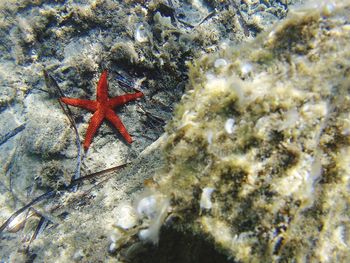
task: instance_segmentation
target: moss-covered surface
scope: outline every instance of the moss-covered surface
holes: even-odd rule
[[[132,160],[132,165],[107,177],[99,176],[79,187],[77,192],[65,191],[21,214],[0,236],[0,257],[6,261],[25,262],[69,262],[73,261],[92,262],[148,262],[156,257],[152,262],[259,261],[346,261],[348,241],[347,192],[350,121],[348,109],[349,38],[348,1],[334,10],[330,1],[320,12],[319,1],[309,1],[314,9],[301,11],[254,40],[255,35],[286,15],[289,5],[300,1],[179,1],[175,0],[131,1],[94,0],[70,1],[36,1],[18,0],[0,2],[0,127],[1,138],[21,125],[25,128],[2,144],[0,150],[0,218],[2,223],[17,209],[44,191],[61,187],[68,183],[76,168],[77,150],[74,134],[52,91],[46,90],[42,74],[43,67],[57,80],[65,95],[89,99],[95,96],[97,79],[103,67],[109,70],[110,96],[132,91],[118,82],[118,72],[141,84],[146,97],[138,103],[132,103],[117,112],[136,141],[129,148],[108,125],[102,125],[82,163],[82,176]],[[143,242],[141,232],[159,223],[123,212],[128,207],[134,209],[133,198],[138,199],[144,183],[153,188],[149,193],[169,199],[171,204],[161,215],[168,227],[160,232],[159,247]],[[79,109],[72,109],[82,140],[91,114]],[[163,124],[172,118],[172,110],[182,96],[187,82],[186,91],[164,136],[152,144],[163,132]],[[43,217],[51,223],[31,241]],[[201,208],[201,199],[210,199],[212,208]],[[215,189],[211,195],[205,197],[205,189]],[[164,165],[164,170],[148,181]],[[238,47],[239,42],[250,40],[242,46]],[[133,226],[125,228],[125,221]],[[160,151],[163,145],[165,156]]]
[[[227,46],[216,54],[204,56],[191,65],[189,84],[185,95],[176,109],[175,117],[167,127],[168,138],[165,146],[166,168],[155,177],[160,191],[171,196],[174,212],[180,220],[172,226],[176,228],[207,236],[219,250],[224,250],[227,255],[240,262],[346,262],[350,260],[348,247],[350,240],[349,199],[350,105],[350,31],[349,0],[335,5],[327,5],[317,9],[299,10],[269,32],[248,44],[238,48]],[[200,193],[206,187],[215,188],[211,196],[212,207],[204,212],[200,207]],[[234,118],[233,126],[226,122]]]

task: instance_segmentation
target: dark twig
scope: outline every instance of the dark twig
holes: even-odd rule
[[[117,76],[116,79],[118,83],[121,87],[131,88],[135,90],[136,91],[141,91],[145,89],[145,87],[136,83],[132,80],[124,75],[118,72],[115,72]]]
[[[74,181],[74,180],[80,178],[81,168],[82,157],[81,152],[82,154],[81,147],[81,142],[78,130],[71,111],[69,107],[61,102],[60,97],[64,97],[64,94],[55,80],[52,76],[48,74],[46,70],[43,71],[46,85],[48,89],[53,90],[58,100],[60,106],[65,114],[68,118],[75,132],[76,138],[76,144],[78,149],[77,164],[75,173],[71,180]],[[77,185],[73,188],[73,192],[77,190]]]
[[[28,244],[26,248],[27,253],[28,252],[30,248],[31,243],[35,240],[38,235],[45,229],[49,222],[45,217],[41,216],[36,228],[33,234],[30,239]]]
[[[131,163],[127,163],[117,166],[104,170],[84,176],[73,180],[68,186],[64,186],[60,187],[56,190],[51,190],[35,198],[30,202],[19,209],[10,216],[0,227],[0,233],[4,231],[9,224],[19,215],[27,209],[32,207],[34,205],[42,201],[55,196],[58,191],[67,191],[71,190],[74,186],[84,181],[92,179],[97,176],[105,175],[106,174],[123,168],[130,164]]]
[[[21,124],[21,125],[12,130],[6,134],[4,136],[0,137],[0,145],[1,145],[14,136],[20,132],[25,129],[25,124]]]
[[[149,110],[144,109],[144,107],[140,105],[138,105],[140,110],[148,117],[153,120],[153,121],[158,123],[162,125],[165,125],[166,121],[160,117],[155,115],[148,111]]]
[[[109,173],[123,168],[131,164],[132,163],[126,163],[121,165],[120,165],[109,168],[101,171],[97,172],[84,176],[81,177],[76,179],[72,182],[71,183],[68,187],[70,187],[80,183],[81,182],[92,179],[97,176],[103,175]]]
[[[13,198],[17,201],[21,203],[22,205],[26,203],[18,197],[12,190],[13,189],[8,188],[5,184],[0,181],[0,183],[5,189],[6,190],[12,193]],[[46,221],[51,221],[48,218],[36,209],[35,209],[32,207],[30,208],[37,214],[46,219],[48,220]]]
[[[30,202],[21,208],[19,209],[8,218],[0,227],[0,233],[19,215],[27,209],[34,205],[35,204],[39,203],[39,202],[51,197],[53,197],[56,193],[56,191],[55,190],[51,190],[41,195],[34,199]]]
[[[124,92],[128,92],[125,88],[129,89],[131,88],[135,90],[136,91],[142,91],[146,88],[145,87],[136,83],[132,79],[132,78],[125,76],[125,75],[118,72],[115,72],[117,76],[116,79],[117,80],[120,87]],[[152,125],[152,128],[156,128],[158,129],[160,127],[158,125],[163,126],[165,125],[166,121],[160,117],[155,115],[144,109],[144,107],[137,100],[136,103],[142,113],[146,115],[147,118],[151,119],[151,121],[157,124],[159,124],[154,126],[151,122],[150,125]]]
[[[94,189],[110,179],[110,178],[114,176],[112,175],[107,176],[107,174],[105,174],[104,177],[106,176],[107,178],[104,179],[95,184],[91,187],[85,191],[79,196],[79,200],[80,200],[88,195]],[[73,203],[77,200],[77,198],[73,198],[66,202],[65,205],[69,205]],[[58,205],[51,211],[59,209],[64,205]]]
[[[211,12],[205,17],[195,25],[193,25],[181,19],[179,19],[177,20],[186,26],[190,27],[191,28],[197,27],[204,23],[206,21],[211,18],[216,14],[216,10],[215,10]]]
[[[8,180],[9,187],[9,192],[11,192],[13,196],[14,195],[13,186],[13,182],[12,169],[16,160],[17,153],[17,149],[18,145],[16,145],[13,153],[10,157],[10,161],[8,163],[7,167],[5,167],[5,173],[7,177],[8,175],[9,181]]]
[[[216,14],[216,10],[215,10],[211,12],[199,22],[197,26],[199,26],[207,20],[214,16]]]

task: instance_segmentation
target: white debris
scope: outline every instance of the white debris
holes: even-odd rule
[[[210,129],[207,133],[207,138],[208,144],[212,144],[213,138],[213,133]]]
[[[118,213],[116,223],[116,225],[126,230],[131,228],[137,224],[137,220],[136,215],[132,206],[128,204],[125,204],[118,208]]]
[[[291,110],[287,111],[284,115],[284,121],[283,121],[278,129],[280,131],[282,131],[289,128],[293,128],[296,124],[297,122],[300,118],[299,114],[296,108],[292,108]]]
[[[156,213],[157,207],[157,201],[154,195],[153,195],[142,198],[137,205],[137,212],[140,217],[141,217],[145,216],[149,218],[153,218],[155,213]]]
[[[82,249],[80,249],[76,251],[73,256],[73,260],[78,261],[82,260],[83,259],[85,255]]]
[[[228,64],[226,60],[221,58],[217,59],[216,59],[214,63],[214,67],[217,68],[225,66]]]
[[[140,43],[143,43],[148,41],[148,33],[144,25],[142,24],[138,24],[135,31],[135,40]]]
[[[210,209],[212,208],[211,195],[215,189],[211,187],[205,187],[203,189],[200,201],[200,208],[203,209]]]
[[[154,243],[154,244],[158,243],[159,237],[159,231],[167,215],[170,204],[169,200],[166,196],[159,194],[153,194],[143,198],[138,202],[136,210],[139,215],[141,219],[146,217],[148,224],[148,228],[140,230],[138,235],[141,240]]]
[[[229,118],[225,123],[225,129],[228,134],[232,134],[234,132],[235,128],[234,123],[235,125],[235,120],[233,118]]]
[[[115,253],[117,249],[117,244],[113,242],[112,242],[109,247],[108,250],[109,253]]]
[[[251,72],[253,68],[253,65],[250,63],[246,62],[242,64],[241,67],[241,71],[242,75],[245,75]]]

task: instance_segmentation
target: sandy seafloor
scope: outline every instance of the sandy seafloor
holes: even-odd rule
[[[239,258],[240,251],[228,249],[224,242],[195,228],[190,227],[181,235],[170,226],[189,213],[180,210],[173,213],[173,218],[165,218],[181,200],[162,198],[144,187],[152,188],[159,183],[151,178],[166,166],[172,168],[172,158],[164,154],[164,144],[168,147],[171,128],[165,133],[165,125],[172,121],[176,105],[190,89],[203,72],[193,70],[189,77],[189,65],[198,59],[218,52],[253,42],[256,37],[282,22],[291,10],[305,6],[333,10],[337,1],[317,1],[269,0],[218,1],[208,0],[178,1],[174,0],[132,1],[101,0],[91,1],[8,1],[0,0],[0,224],[5,223],[13,213],[39,196],[49,193],[11,220],[0,234],[0,262],[258,262],[258,252]],[[86,110],[70,107],[71,117],[75,122],[79,139],[59,102],[59,90],[67,97],[95,100],[97,83],[103,69],[108,69],[109,95],[114,96],[141,90],[145,97],[116,109],[117,113],[135,141],[129,145],[112,125],[104,122],[96,134],[88,151],[84,152],[82,145],[91,115]],[[147,215],[151,221],[168,221],[167,230],[156,237],[143,237],[139,229],[150,230],[155,224],[147,222]],[[160,202],[168,212],[154,212],[151,203],[140,208],[140,199],[154,194],[156,199],[145,199],[145,202]],[[342,228],[335,228],[343,238],[341,246],[348,250],[347,224]],[[92,175],[73,187],[71,178]],[[211,209],[210,201],[201,199],[200,208]],[[215,68],[226,66],[227,60],[216,60]],[[348,214],[342,214],[343,222],[349,222]],[[300,262],[300,254],[288,259]],[[292,187],[294,181],[285,182],[285,188]],[[333,257],[318,257],[324,262]],[[210,68],[204,60],[203,70]],[[44,71],[50,76],[45,82]],[[350,257],[345,253],[339,260]],[[272,260],[279,262],[283,255]],[[211,186],[205,189],[211,193]]]

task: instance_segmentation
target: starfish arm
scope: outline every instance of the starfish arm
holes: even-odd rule
[[[121,96],[117,96],[109,99],[108,104],[110,108],[112,108],[125,104],[130,101],[136,100],[136,99],[144,96],[145,95],[141,92],[137,92],[137,93],[130,94],[126,94]]]
[[[108,73],[107,70],[104,70],[102,73],[98,83],[97,88],[96,100],[99,102],[106,102],[108,98],[108,82],[107,77]]]
[[[103,112],[98,110],[98,111],[95,112],[91,118],[86,134],[86,135],[83,146],[86,152],[91,143],[93,138],[101,124],[104,118],[104,116]]]
[[[92,112],[95,112],[97,109],[97,102],[95,101],[79,99],[73,98],[63,97],[59,99],[66,104],[69,105],[86,109]]]
[[[116,129],[120,132],[123,137],[128,143],[132,143],[132,139],[125,127],[118,116],[117,116],[113,110],[109,109],[108,109],[106,113],[106,119],[112,123]]]

